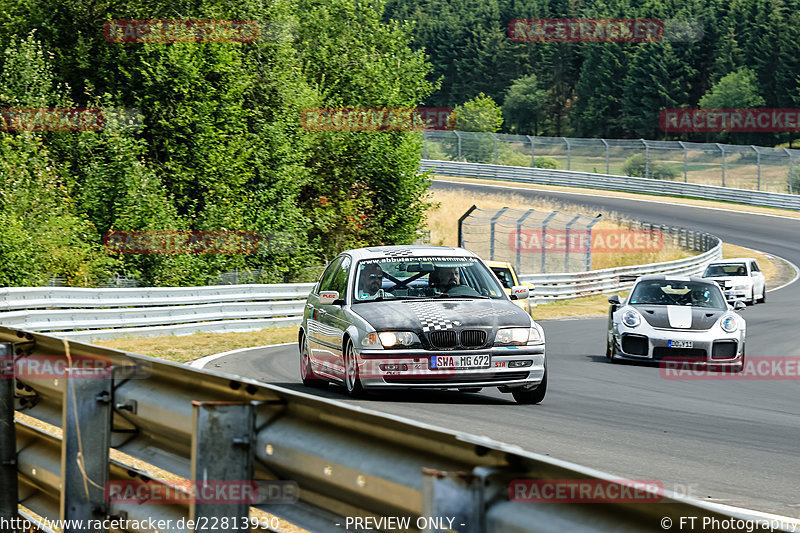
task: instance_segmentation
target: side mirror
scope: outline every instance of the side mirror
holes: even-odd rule
[[[529,298],[529,288],[524,285],[520,285],[511,287],[511,300],[520,300]]]
[[[618,295],[612,295],[612,296],[608,298],[608,302],[614,306],[618,306],[622,304]]]
[[[746,308],[746,304],[740,300],[736,300],[733,305],[734,311],[738,312]]]
[[[321,305],[330,305],[335,304],[338,299],[339,301],[339,295],[338,291],[322,291],[319,295],[319,300]]]

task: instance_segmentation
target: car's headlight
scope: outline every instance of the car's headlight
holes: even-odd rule
[[[641,322],[641,318],[638,312],[630,309],[623,313],[622,318],[623,324],[629,327],[633,328],[638,326]]]
[[[745,290],[749,288],[749,285],[747,284],[742,284],[738,285],[734,285],[732,288],[732,290]]]
[[[738,324],[736,319],[737,318],[731,315],[727,315],[720,320],[720,325],[722,329],[726,332],[731,333],[735,332],[738,328]]]
[[[529,336],[533,328],[504,328],[498,330],[495,339],[495,345],[523,345],[527,343],[529,339]],[[538,336],[538,331],[536,333]]]
[[[420,343],[420,341],[416,334],[412,332],[402,331],[398,332],[386,331],[378,334],[381,344],[386,348],[401,346],[409,346]]]
[[[361,344],[364,347],[379,348],[383,347],[379,339],[377,332],[371,332],[362,339]]]
[[[530,327],[529,333],[528,342],[539,342],[544,340],[543,334],[538,327],[534,325]]]

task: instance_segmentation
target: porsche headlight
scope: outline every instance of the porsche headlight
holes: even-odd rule
[[[630,309],[623,313],[622,317],[622,321],[624,325],[633,328],[638,326],[641,322],[641,318],[638,312]]]
[[[727,315],[721,319],[720,324],[721,328],[727,333],[731,333],[735,332],[738,328],[738,324],[736,318],[731,315]]]
[[[381,344],[386,348],[402,346],[409,346],[420,343],[420,341],[416,334],[412,332],[402,331],[398,332],[386,331],[378,334]]]
[[[527,343],[532,328],[504,328],[498,330],[495,339],[495,345],[523,345]]]

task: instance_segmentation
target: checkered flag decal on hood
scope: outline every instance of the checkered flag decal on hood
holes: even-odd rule
[[[422,325],[423,332],[453,329],[453,322],[446,316],[439,305],[431,302],[408,302],[407,304],[419,318]]]

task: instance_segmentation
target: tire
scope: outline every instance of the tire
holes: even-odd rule
[[[323,386],[325,382],[314,373],[310,361],[310,353],[307,338],[305,334],[303,334],[299,343],[300,359],[300,374],[303,385],[307,387],[319,387]]]
[[[761,298],[757,301],[760,303],[766,303],[766,295],[767,291],[766,289],[766,285],[764,285]]]
[[[365,393],[358,374],[357,358],[353,346],[352,341],[348,339],[344,349],[345,385],[348,395],[352,397],[361,397]]]
[[[613,341],[609,341],[607,338],[606,353],[606,357],[609,363],[613,364],[617,363],[613,357],[614,348],[613,347]]]
[[[547,390],[547,371],[545,368],[545,372],[541,382],[537,388],[532,390],[517,390],[511,391],[516,403],[525,405],[538,404],[543,401]]]
[[[459,388],[458,390],[459,392],[470,393],[477,393],[481,391],[483,387],[470,387],[466,388]]]

